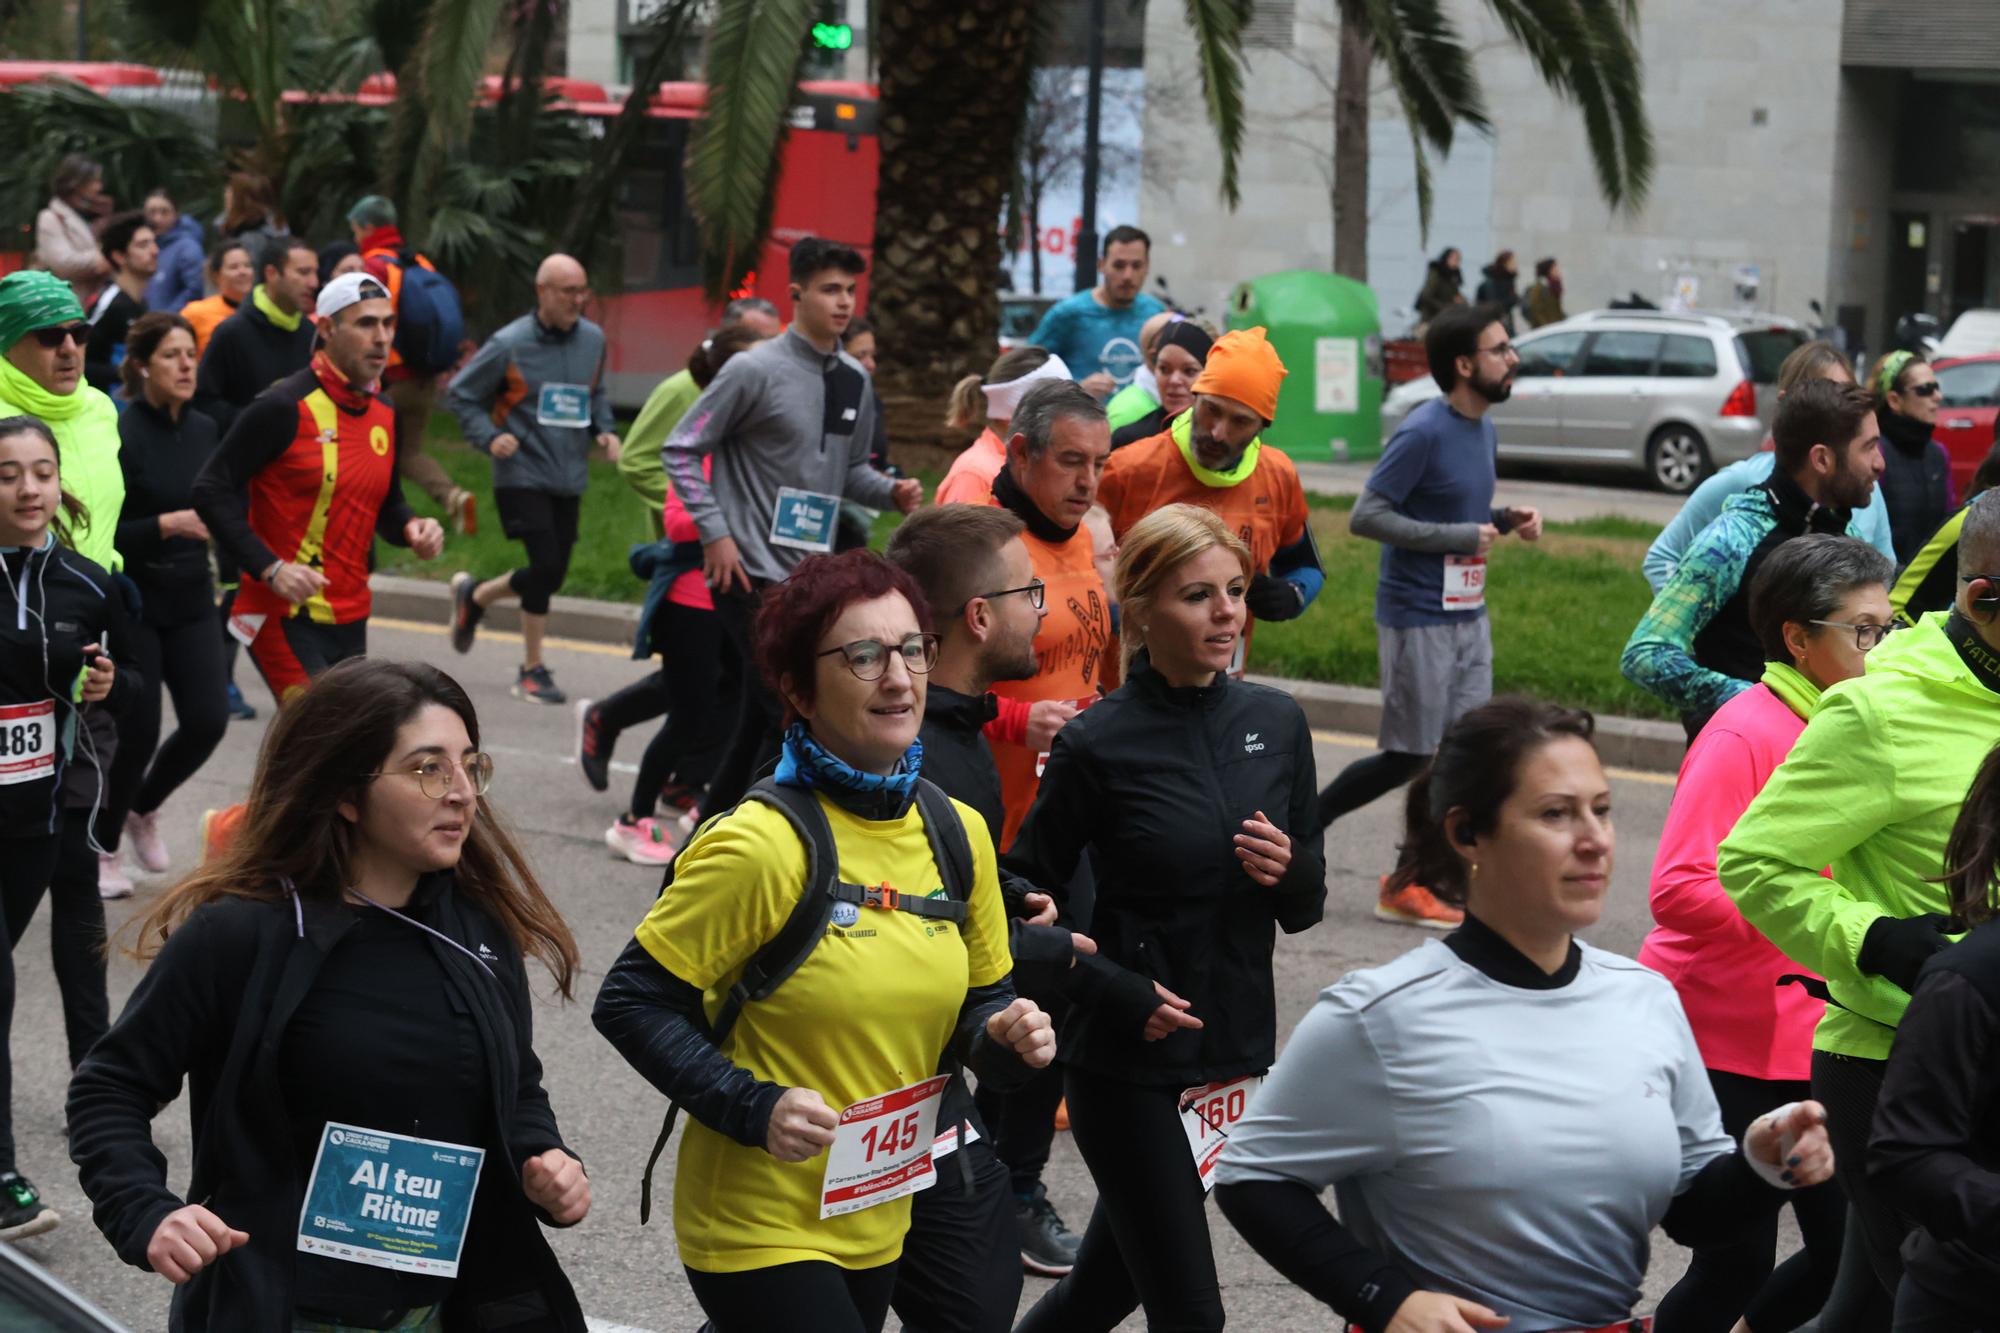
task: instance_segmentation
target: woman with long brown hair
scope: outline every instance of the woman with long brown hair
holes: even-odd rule
[[[544,963],[567,998],[579,957],[570,933],[483,796],[493,774],[470,699],[453,679],[425,664],[353,659],[328,671],[278,715],[265,739],[240,829],[221,854],[167,894],[137,925],[140,956],[157,953],[120,1019],[77,1070],[68,1099],[71,1150],[99,1226],[123,1258],[176,1283],[171,1328],[487,1328],[500,1311],[537,1328],[583,1330],[577,1300],[536,1223],[568,1227],[587,1214],[591,1195],[579,1161],[564,1148],[533,1051],[526,955]],[[187,1200],[172,1193],[148,1126],[188,1081],[194,1153]]]

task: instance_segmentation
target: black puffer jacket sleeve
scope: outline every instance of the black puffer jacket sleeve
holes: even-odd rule
[[[977,1076],[981,1086],[1004,1092],[1022,1086],[1034,1072],[1015,1053],[992,1040],[986,1032],[986,1022],[1016,1000],[1016,994],[1011,976],[989,985],[970,989],[962,1006],[951,1044],[951,1053]]]
[[[1317,781],[1310,726],[1302,711],[1295,711],[1295,754],[1301,757],[1293,769],[1289,811],[1265,811],[1291,839],[1291,857],[1286,873],[1270,891],[1276,899],[1274,911],[1278,926],[1287,933],[1299,933],[1318,923],[1323,917],[1326,893],[1323,839],[1314,832],[1317,825]]]
[[[731,1061],[719,1048],[703,1014],[703,991],[664,968],[635,940],[628,943],[605,977],[592,1012],[593,1025],[648,1082],[708,1127],[750,1147],[765,1147],[771,1114],[786,1088],[761,1080]]]

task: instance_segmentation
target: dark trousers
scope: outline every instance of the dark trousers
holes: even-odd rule
[[[117,850],[126,812],[151,813],[202,766],[223,738],[229,719],[227,700],[228,669],[221,640],[215,636],[212,623],[203,619],[169,627],[134,622],[128,631],[142,687],[118,719],[119,743],[112,767],[107,801],[98,818],[97,839],[106,850]],[[163,693],[171,693],[176,716],[177,731],[159,744]]]
[[[669,786],[694,789],[706,787],[715,774],[740,707],[741,667],[716,612],[666,603],[656,614],[655,639],[661,650],[661,677],[667,702],[666,720],[642,754],[629,811],[636,818],[652,816],[662,791]]]
[[[1864,1167],[1874,1114],[1885,1074],[1886,1062],[1815,1051],[1812,1058],[1812,1088],[1814,1097],[1826,1106],[1828,1137],[1835,1156],[1836,1177],[1858,1221],[1873,1271],[1884,1292],[1896,1293],[1902,1278],[1901,1246],[1911,1225],[1868,1177]]]
[[[935,1184],[914,1196],[911,1222],[899,1263],[891,1304],[907,1333],[1009,1333],[1023,1286],[1008,1172],[984,1139],[961,1148],[972,1176],[972,1194],[968,1197],[956,1163],[947,1157],[939,1164]]]
[[[37,900],[46,888],[56,863],[59,837],[46,835],[38,837],[0,839],[0,899],[10,904],[17,900]],[[15,976],[10,947],[0,953],[0,1173],[16,1169],[12,1111],[11,1023],[15,1004]]]
[[[1341,817],[1366,805],[1413,780],[1429,760],[1427,756],[1391,751],[1381,751],[1350,764],[1323,789],[1316,802],[1320,827],[1324,829]]]
[[[824,1261],[806,1261],[730,1273],[710,1273],[686,1269],[690,1285],[708,1320],[700,1333],[776,1333],[793,1330],[811,1330],[815,1333],[879,1333],[885,1321],[896,1280],[896,1263],[854,1272]]]
[[[1099,1197],[1083,1236],[1075,1268],[1049,1291],[1017,1327],[1017,1333],[1107,1333],[1143,1305],[1148,1333],[1215,1333],[1224,1327],[1224,1314],[1205,1211],[1206,1196],[1194,1166],[1178,1110],[1178,1090],[1168,1087],[1144,1087],[1070,1068],[1065,1082],[1074,1139],[1097,1185]]]
[[[775,758],[780,747],[782,710],[779,698],[767,687],[755,666],[754,625],[762,594],[761,586],[750,594],[715,593],[716,612],[725,638],[743,665],[736,726],[700,808],[703,818],[735,807],[761,769]]]
[[[1727,1333],[1741,1317],[1758,1333],[1788,1333],[1818,1313],[1831,1291],[1838,1268],[1847,1209],[1845,1199],[1833,1181],[1787,1194],[1804,1239],[1804,1248],[1773,1269],[1780,1212],[1772,1211],[1752,1228],[1727,1241],[1697,1248],[1685,1276],[1663,1298],[1656,1313],[1657,1333]],[[1789,1102],[1810,1098],[1808,1082],[1763,1080],[1712,1069],[1708,1072],[1726,1132],[1740,1141],[1754,1119]]]
[[[1894,1304],[1893,1333],[1992,1333],[2000,1328],[2000,1312],[1996,1312],[1990,1294],[1983,1312],[1971,1311],[1930,1291],[1906,1275],[1899,1285]]]
[[[52,964],[61,998],[70,1065],[74,1068],[109,1027],[105,916],[98,893],[98,860],[91,838],[92,816],[87,808],[65,810],[49,873],[9,879],[0,893],[0,909],[4,909],[9,951],[17,945],[34,917],[46,890],[51,902],[50,939]]]
[[[522,612],[529,614],[548,614],[551,597],[561,589],[579,532],[580,498],[520,488],[496,488],[495,499],[504,534],[524,546],[528,565],[511,573],[508,584],[518,596]]]

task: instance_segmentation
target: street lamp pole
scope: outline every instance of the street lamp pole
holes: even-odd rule
[[[1104,58],[1105,0],[1090,0],[1089,13],[1087,110],[1081,193],[1082,210],[1075,248],[1075,290],[1083,291],[1095,286],[1098,245],[1097,199],[1099,176],[1101,112]]]

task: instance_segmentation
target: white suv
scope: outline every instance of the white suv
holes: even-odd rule
[[[1661,490],[1685,494],[1718,466],[1749,456],[1763,441],[1776,405],[1775,380],[1782,361],[1808,338],[1800,324],[1777,317],[1606,310],[1589,312],[1521,335],[1514,341],[1521,357],[1510,399],[1492,408],[1500,459],[1643,471]],[[1382,409],[1385,442],[1412,408],[1441,392],[1427,375],[1391,390]]]

